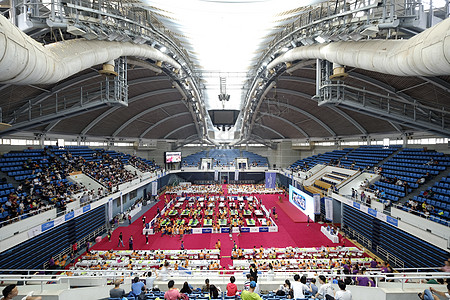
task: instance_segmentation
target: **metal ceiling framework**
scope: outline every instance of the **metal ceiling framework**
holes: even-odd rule
[[[348,70],[349,76],[347,82],[328,83],[335,93],[339,87],[349,97],[327,102],[320,98],[316,69],[319,61],[310,59],[279,64],[268,70],[267,65],[290,49],[327,42],[368,40],[373,38],[392,39],[407,39],[433,25],[430,20],[447,19],[448,13],[439,8],[428,10],[417,0],[408,2],[409,7],[375,0],[342,1],[338,0],[303,8],[299,16],[283,24],[284,30],[278,31],[273,40],[267,44],[255,67],[247,73],[250,80],[245,87],[248,91],[242,112],[238,121],[240,136],[231,146],[253,141],[273,147],[271,133],[282,139],[299,139],[299,135],[284,134],[283,129],[286,123],[307,140],[324,138],[317,133],[324,131],[330,135],[325,138],[337,139],[343,138],[334,120],[323,118],[323,113],[329,110],[353,126],[354,136],[370,137],[374,130],[355,114],[366,114],[384,122],[400,134],[416,129],[442,135],[446,135],[447,112],[450,108],[450,78],[415,76],[415,81],[406,79],[401,83],[394,75],[385,79],[382,75],[356,68]],[[195,127],[196,134],[176,142],[175,148],[196,141],[218,146],[208,135],[211,125],[202,97],[200,75],[194,68],[195,62],[182,42],[164,27],[152,11],[146,9],[136,1],[81,1],[70,0],[53,5],[48,1],[37,2],[34,7],[25,0],[11,0],[17,11],[28,11],[25,24],[13,11],[9,11],[11,20],[33,38],[46,43],[75,38],[81,36],[88,40],[105,40],[146,44],[166,53],[181,65],[180,73],[167,63],[146,59],[130,57],[126,71],[129,76],[147,68],[152,75],[127,80],[127,89],[133,92],[126,105],[136,108],[140,100],[150,101],[157,98],[177,95],[178,100],[169,99],[163,103],[150,103],[115,127],[109,128],[112,133],[106,138],[115,139],[130,126],[138,126],[136,121],[159,110],[165,111],[166,116],[138,127],[134,139],[166,139],[181,131]],[[60,96],[77,89],[83,90],[83,86],[104,80],[97,72],[98,66],[53,85],[32,86],[44,92],[29,98],[14,98],[22,103],[1,120],[14,126],[0,135],[10,134],[16,130],[34,131],[40,125],[45,125],[42,133],[61,133],[61,119],[73,116],[83,119],[83,127],[77,134],[82,137],[91,136],[100,136],[96,128],[106,122],[110,124],[116,114],[128,108],[124,106],[106,107],[111,104],[101,101],[90,106],[82,102],[83,97],[71,107],[58,108]],[[392,115],[388,108],[375,109],[362,103],[351,102],[361,84],[369,94],[382,96],[414,107],[414,120]],[[433,107],[432,95],[427,98],[416,96],[414,90],[417,86],[432,93],[434,88],[445,95],[442,101],[445,107]],[[193,123],[183,124],[167,133],[153,134],[154,129],[167,122],[174,122],[190,114]],[[34,117],[33,109],[38,110],[55,102],[57,115],[46,115],[44,119],[31,122]],[[290,120],[305,116],[315,123],[317,130],[306,129]],[[290,115],[283,117],[264,110],[265,106],[277,105],[288,109]],[[287,97],[286,101],[275,101],[270,97],[274,87],[278,93]],[[415,113],[429,112],[431,118],[417,121]],[[0,85],[0,93],[14,90],[11,84]],[[185,108],[172,113],[163,109],[181,105]],[[18,126],[14,127],[18,115],[28,116]],[[261,123],[266,117],[276,120],[269,125]],[[308,100],[302,102],[302,109],[294,104],[299,98]],[[75,113],[70,112],[77,104],[81,108]],[[439,130],[439,113],[442,113],[442,126]],[[254,133],[258,129],[265,131],[267,135]],[[317,113],[317,105],[321,105],[321,114]],[[1,108],[9,105],[1,101]],[[99,113],[95,114],[92,109],[98,109]],[[310,93],[314,86],[316,93]]]
[[[269,101],[267,88],[277,82],[292,81],[298,83],[299,87],[291,87],[292,90],[284,90],[277,88],[277,92],[315,100],[316,103],[321,104],[319,92],[321,88],[317,79],[320,75],[316,71],[316,76],[309,78],[297,75],[297,71],[308,65],[317,65],[318,60],[290,61],[280,64],[271,63],[291,49],[341,41],[362,41],[374,38],[388,39],[393,38],[409,38],[423,31],[449,16],[449,5],[448,0],[444,9],[431,6],[426,8],[418,0],[407,3],[368,1],[354,1],[346,3],[339,1],[328,1],[312,7],[304,14],[300,15],[286,30],[280,32],[268,46],[251,72],[256,74],[249,86],[245,101],[246,112],[243,116],[240,140],[234,144],[244,143],[250,138],[255,120],[254,116],[259,114],[259,110],[250,108],[261,108],[261,103]],[[354,68],[349,71],[350,77],[375,89],[384,91],[387,95],[409,103],[413,103],[417,107],[418,103],[427,108],[427,99],[416,100],[410,90],[418,86],[411,83],[407,88],[398,89],[391,85],[365,75]],[[404,130],[399,124],[422,131],[428,131],[432,133],[445,136],[449,136],[447,121],[442,117],[442,125],[440,129],[430,122],[419,125],[413,122],[406,122],[401,118],[386,118],[393,114],[389,109],[378,110],[376,114],[371,114],[369,106],[364,113],[383,120],[387,119],[392,128],[403,134]],[[364,127],[340,108],[346,99],[342,97],[327,106],[354,125],[362,135],[367,136],[371,135],[371,130]],[[450,82],[441,78],[417,76],[422,80],[421,87],[430,89],[434,87],[441,89],[448,94]],[[311,95],[302,91],[301,84],[316,84],[316,93]],[[431,110],[434,115],[445,114],[445,108]],[[361,108],[353,107],[347,105],[346,108],[356,111]],[[448,96],[445,102],[450,109],[450,100]],[[416,116],[414,111],[414,122]]]
[[[148,11],[139,6],[139,1],[71,1],[57,2],[41,0],[32,3],[22,0],[11,0],[13,9],[8,9],[2,13],[9,16],[12,23],[18,26],[27,34],[37,40],[44,43],[55,42],[83,37],[87,40],[129,42],[137,45],[146,44],[162,52],[177,61],[182,69],[179,71],[164,62],[144,60],[140,57],[130,59],[130,65],[144,67],[157,73],[163,73],[167,76],[158,76],[140,79],[128,82],[128,88],[135,84],[151,83],[153,81],[169,81],[184,100],[179,100],[186,105],[188,110],[192,115],[199,139],[204,139],[207,130],[197,124],[202,124],[207,116],[202,99],[198,79],[192,69],[192,63],[187,52],[181,45],[177,39],[165,30],[164,26]],[[94,78],[89,73],[82,76],[75,76],[59,85],[57,84],[52,88],[50,93],[45,93],[37,97],[32,102],[27,101],[23,108],[17,111],[24,113],[31,107],[30,103],[35,106],[72,86],[76,86]],[[120,108],[114,107],[90,122],[80,133],[82,137],[90,131],[95,137],[95,132],[91,130],[108,116]],[[45,128],[47,132],[58,129],[58,117]],[[130,103],[152,95],[145,93],[130,99]],[[155,95],[162,95],[163,91],[155,91]],[[15,12],[27,12],[20,16]],[[32,129],[34,125],[30,124],[26,129]],[[11,121],[4,120],[14,126]]]

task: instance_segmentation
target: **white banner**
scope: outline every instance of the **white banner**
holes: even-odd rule
[[[218,181],[219,177],[219,172],[220,171],[216,170],[214,172],[214,180],[217,181]]]
[[[63,216],[61,217],[57,217],[59,218],[54,219],[54,227],[55,227],[65,222],[65,217]]]
[[[320,194],[313,194],[314,206],[314,214],[319,214],[321,213],[321,209]]]
[[[37,226],[29,230],[28,231],[28,237],[31,238],[40,234],[41,234],[42,230],[41,231],[41,226],[39,226],[41,225]]]
[[[250,228],[250,232],[259,232],[259,227],[250,227],[249,230]]]
[[[193,228],[192,231],[193,234],[201,234],[202,232],[202,228]]]
[[[278,227],[274,226],[270,226],[272,227],[269,227],[269,232],[278,232]]]
[[[78,210],[77,208],[74,212],[74,217],[75,217],[79,216],[83,214],[83,208],[79,208]]]
[[[327,220],[332,221],[333,221],[333,199],[329,197],[326,197],[325,200],[325,210],[326,216],[325,216]]]
[[[111,197],[108,201],[108,215],[110,222],[113,218],[113,200]]]
[[[234,174],[235,178],[234,178],[236,181],[239,180],[239,170],[235,170],[235,176]]]
[[[120,210],[122,214],[124,210],[123,209],[123,196],[121,191],[120,195],[120,199],[119,197],[120,201]]]
[[[157,189],[158,191],[158,183],[159,182],[155,181],[153,182],[152,183],[152,196],[157,196],[158,192]]]

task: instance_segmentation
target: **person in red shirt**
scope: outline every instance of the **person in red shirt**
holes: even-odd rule
[[[177,288],[174,288],[174,282],[175,281],[171,280],[168,282],[168,286],[169,290],[164,294],[164,299],[169,300],[174,300],[181,299],[182,297]]]
[[[227,290],[227,296],[235,296],[237,291],[237,287],[235,283],[235,278],[236,277],[232,276],[230,278],[230,283],[228,283],[226,288]]]

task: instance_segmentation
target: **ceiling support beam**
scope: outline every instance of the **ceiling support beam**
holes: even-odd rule
[[[187,128],[191,126],[195,126],[195,124],[194,123],[190,123],[175,129],[170,132],[164,136],[164,139],[166,139],[174,133],[180,130]]]
[[[285,137],[280,133],[272,128],[269,127],[262,124],[256,124],[254,125],[262,128],[264,128],[262,129],[268,130],[278,135],[280,138],[285,139]]]
[[[186,115],[191,115],[191,113],[189,112],[182,112],[184,113],[180,113],[170,116],[166,117],[162,119],[146,129],[139,137],[139,138],[143,138],[146,134],[161,124],[172,119],[180,117]]]
[[[303,137],[309,138],[309,135],[302,129],[290,121],[281,117],[272,114],[261,112],[259,113],[263,116],[265,116],[272,117],[282,121],[288,124],[293,127],[303,135],[305,136]]]
[[[337,134],[327,125],[322,121],[310,113],[299,108],[295,106],[285,103],[281,102],[277,102],[269,100],[265,102],[270,105],[270,104],[275,105],[280,105],[293,110],[306,116],[317,123],[321,126],[333,136],[337,136]]]
[[[139,118],[145,115],[155,111],[159,109],[163,109],[170,106],[179,104],[181,102],[177,101],[173,101],[171,102],[165,103],[157,105],[140,112],[122,124],[112,135],[112,137],[115,137],[123,130],[129,125]],[[164,118],[163,120],[167,119],[168,118]],[[168,117],[169,119],[172,117]]]
[[[330,106],[329,108],[331,109],[342,116],[356,127],[362,134],[367,135],[368,135],[368,133],[366,129],[360,124],[346,113],[337,107]]]
[[[129,99],[128,104],[150,97],[161,95],[163,94],[170,93],[179,92],[175,89],[162,89],[164,90],[159,90],[153,91],[138,95]],[[91,122],[81,131],[80,135],[83,136],[87,134],[87,132],[100,122],[106,117],[108,116],[117,110],[118,110],[118,107],[113,107],[106,111]],[[180,102],[178,101],[173,101],[178,103]]]

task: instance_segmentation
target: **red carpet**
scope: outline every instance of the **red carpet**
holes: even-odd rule
[[[285,197],[282,204],[278,200],[278,195],[261,195],[262,202],[268,210],[275,206],[278,216],[278,221],[275,221],[279,228],[279,232],[263,233],[243,233],[239,236],[233,233],[233,240],[229,240],[229,235],[225,233],[199,234],[185,235],[183,238],[185,249],[213,249],[218,239],[220,239],[222,247],[221,252],[221,265],[226,268],[232,264],[231,255],[234,240],[238,247],[247,248],[259,247],[262,246],[266,248],[273,247],[285,247],[289,246],[298,247],[319,247],[323,245],[328,246],[336,246],[339,244],[332,244],[320,231],[320,224],[312,223],[307,227],[306,219],[302,222],[292,222],[292,216],[296,221],[300,218],[304,218],[302,213],[296,208],[287,209],[291,205]],[[119,233],[123,231],[123,237],[125,248],[128,249],[128,242],[130,235],[133,235],[134,243],[134,249],[142,250],[151,249],[160,250],[180,249],[181,243],[178,236],[170,236],[149,235],[149,245],[145,244],[145,238],[142,234],[142,220],[137,220],[129,226],[117,228],[113,233],[111,243],[106,237],[100,242],[93,246],[92,250],[107,250],[111,249],[116,250],[124,249],[123,247],[117,247]],[[164,201],[160,201],[144,214],[149,222],[155,215],[158,207],[161,209],[164,205]],[[345,239],[345,246],[354,246],[351,242]],[[343,245],[342,240],[339,245]],[[300,217],[296,216],[297,213]]]
[[[277,202],[279,206],[288,216],[291,220],[292,222],[297,223],[302,223],[307,222],[307,215],[303,214],[302,212],[291,203],[289,202],[288,198],[286,198],[282,197],[283,202],[281,204],[278,200]]]

